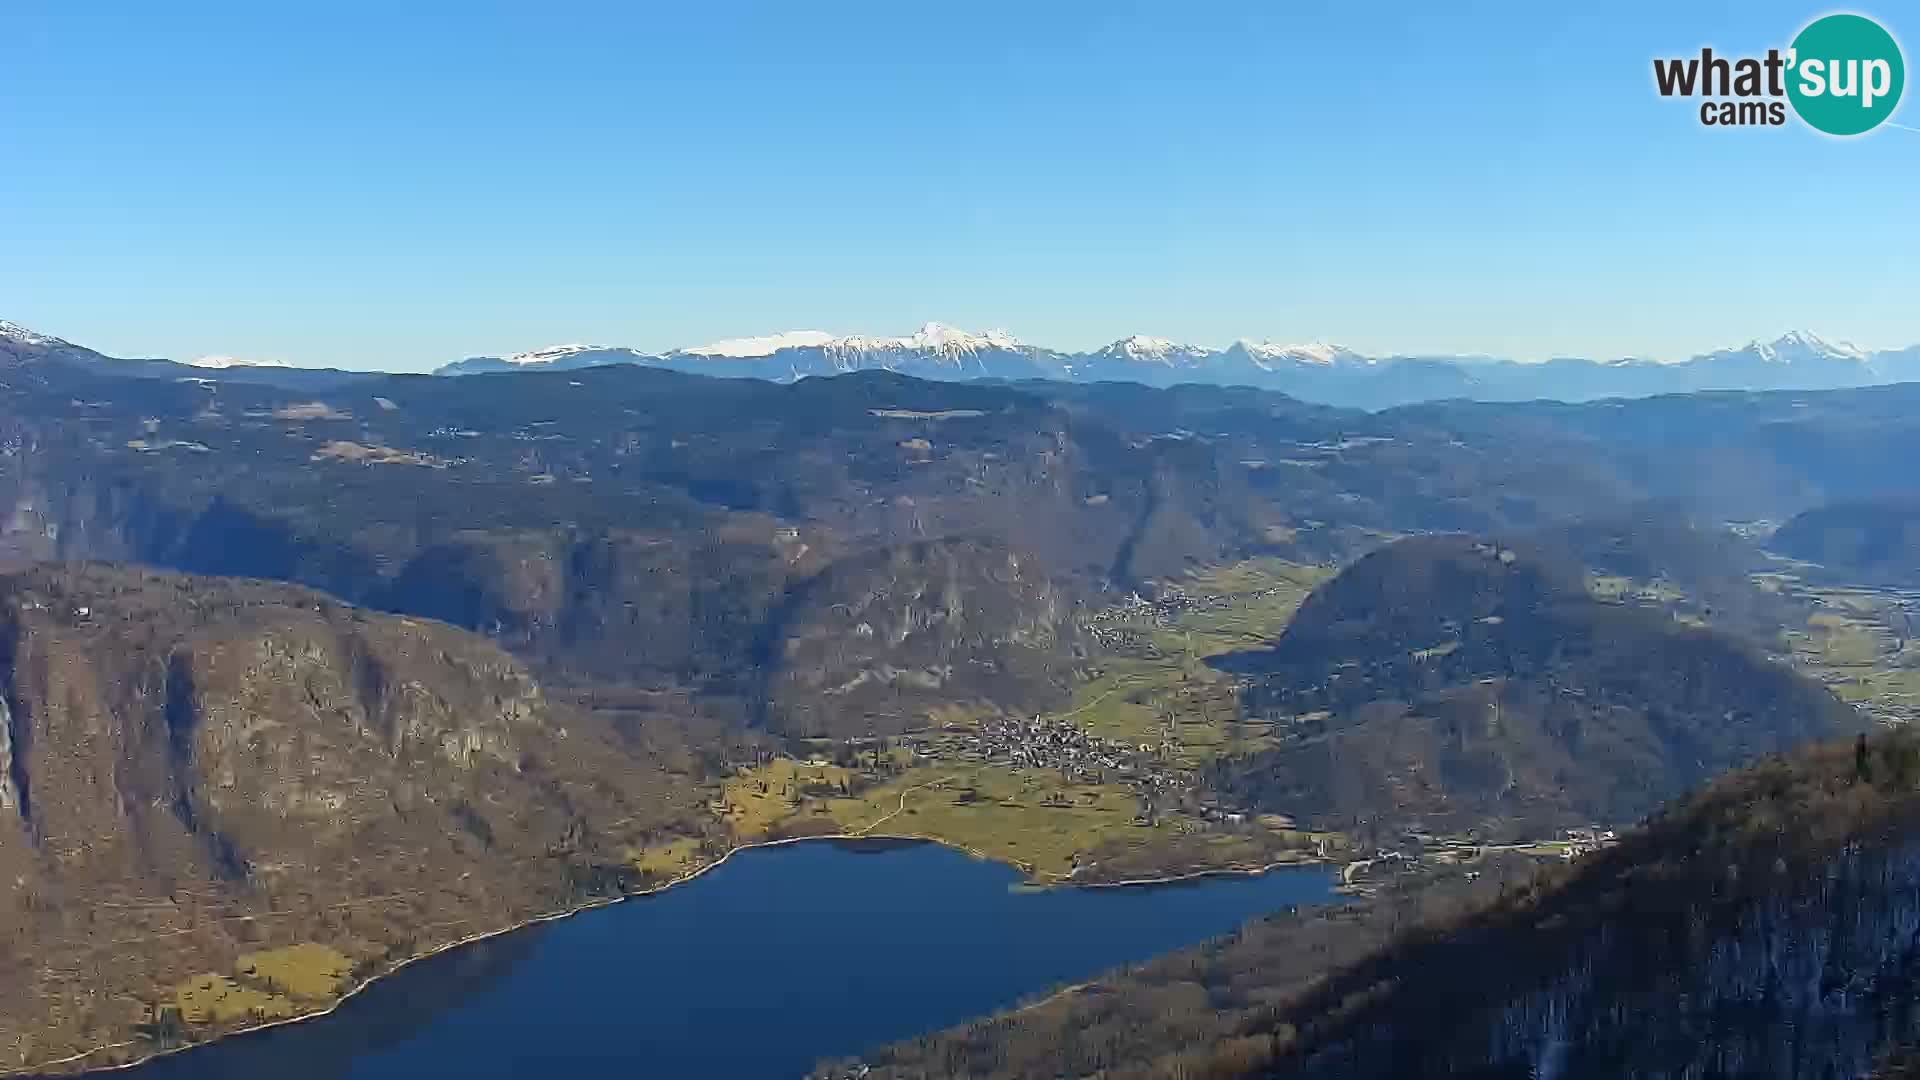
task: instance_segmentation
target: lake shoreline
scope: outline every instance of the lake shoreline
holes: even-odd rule
[[[1,1070],[0,1077],[12,1078],[101,1075],[133,1069],[151,1062],[243,1036],[312,1021],[331,1015],[360,993],[413,965],[445,953],[530,928],[570,918],[633,900],[658,895],[689,883],[718,868],[742,852],[813,842],[844,843],[869,840],[938,845],[981,861],[1010,866],[1026,875],[1034,889],[1088,889],[1147,888],[1218,876],[1258,877],[1274,870],[1332,865],[1321,859],[1288,860],[1257,866],[1221,867],[1173,875],[1108,882],[1031,882],[1031,868],[948,840],[916,835],[864,832],[803,835],[738,844],[715,859],[658,885],[614,896],[598,898],[564,910],[529,917],[495,929],[477,933],[425,950],[355,984],[321,1009],[229,1030],[207,1039],[153,1051],[123,1062],[64,1069],[94,1055],[138,1045],[138,1039],[108,1044],[48,1062]]]

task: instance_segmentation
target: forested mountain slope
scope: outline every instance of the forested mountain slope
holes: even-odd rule
[[[1220,763],[1213,781],[1223,794],[1257,809],[1299,816],[1319,827],[1346,829],[1367,825],[1538,835],[1572,824],[1626,823],[1722,770],[1800,742],[1859,727],[1860,720],[1826,690],[1719,631],[1679,624],[1664,610],[1600,602],[1589,593],[1579,567],[1471,537],[1435,535],[1399,541],[1367,555],[1311,595],[1272,649],[1224,658],[1221,664],[1251,680],[1241,699],[1249,716],[1278,725],[1278,746]]]
[[[1446,528],[1513,529],[1584,512],[1632,493],[1588,447],[1543,437],[1533,453],[1513,454],[1509,439],[1472,440],[1251,391],[1080,386],[1060,401],[1029,387],[924,382],[883,372],[781,385],[628,368],[448,379],[387,377],[321,392],[245,384],[117,378],[62,367],[21,367],[0,390],[0,551],[16,558],[99,558],[299,582],[359,604],[440,618],[493,637],[551,677],[573,684],[692,688],[719,715],[806,717],[816,731],[868,724],[865,705],[820,723],[839,701],[824,696],[793,710],[795,688],[839,683],[770,668],[812,631],[782,621],[809,612],[827,590],[862,596],[886,583],[863,580],[918,543],[962,540],[963,577],[1015,562],[1061,618],[1093,595],[1260,552],[1313,560],[1347,558],[1392,533]],[[1045,682],[976,680],[987,701],[1020,711],[1048,704]],[[942,642],[938,664],[986,669],[1000,665],[965,635]],[[1052,634],[1043,667],[1071,665],[1072,635]],[[873,659],[901,670],[930,661],[902,654]],[[766,711],[765,689],[787,687],[783,708]],[[1591,481],[1570,493],[1567,468]]]
[[[1770,539],[1774,550],[1796,559],[1820,563],[1834,576],[1847,580],[1881,583],[1907,588],[1920,587],[1920,497],[1910,495],[1838,502],[1809,509],[1786,522]]]

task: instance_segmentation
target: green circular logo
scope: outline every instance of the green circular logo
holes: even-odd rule
[[[1832,14],[1813,21],[1796,36],[1789,52],[1787,93],[1793,108],[1803,121],[1819,131],[1838,136],[1853,136],[1871,130],[1889,117],[1898,105],[1904,83],[1904,61],[1894,37],[1875,21],[1855,14]]]

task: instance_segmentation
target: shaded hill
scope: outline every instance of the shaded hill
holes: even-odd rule
[[[1212,781],[1225,796],[1332,828],[1378,825],[1533,834],[1573,824],[1628,822],[1707,777],[1752,758],[1858,725],[1857,716],[1824,689],[1726,635],[1677,623],[1666,612],[1600,603],[1587,593],[1578,567],[1460,535],[1401,540],[1362,559],[1311,595],[1272,649],[1228,657],[1221,664],[1250,680],[1242,699],[1249,718],[1275,723],[1280,746],[1217,765]]]
[[[1548,433],[1571,446],[1583,443],[1608,456],[1618,478],[1645,497],[1676,500],[1709,520],[1780,519],[1824,502],[1911,493],[1910,452],[1920,437],[1920,382],[1871,388],[1794,392],[1708,392],[1576,405],[1542,402],[1504,405],[1443,402],[1411,406],[1381,414],[1382,422],[1441,426],[1466,439],[1492,437],[1498,432]]]
[[[1750,587],[1749,575],[1767,565],[1765,554],[1755,543],[1721,526],[1703,523],[1682,506],[1669,503],[1644,503],[1610,513],[1588,516],[1514,536],[1514,543],[1556,560],[1577,562],[1593,572],[1645,581],[1670,581],[1692,592],[1712,591],[1738,585]]]
[[[1920,587],[1920,497],[1909,496],[1833,503],[1800,513],[1775,532],[1770,545],[1781,554],[1818,564],[1846,579],[1908,587]]]
[[[368,373],[268,365],[227,364],[203,367],[160,359],[115,358],[56,337],[35,332],[0,319],[0,369],[17,374],[39,371],[51,366],[111,376],[173,381],[255,383],[296,388],[328,388],[372,377]]]
[[[299,587],[76,564],[0,576],[0,1046],[29,1047],[28,1063],[131,1037],[181,981],[233,971],[239,953],[303,942],[325,946],[367,972],[431,947],[621,888],[634,878],[622,852],[652,835],[702,821],[686,761],[666,730],[638,737],[550,699],[522,666],[491,643],[443,624],[361,611]],[[262,1000],[270,1010],[317,1006]]]
[[[1616,512],[1555,524],[1503,538],[1503,543],[1551,562],[1585,567],[1596,594],[1645,590],[1664,599],[1664,606],[1710,626],[1749,639],[1765,650],[1778,648],[1783,630],[1804,626],[1809,610],[1788,595],[1759,588],[1752,575],[1775,568],[1759,545],[1723,526],[1703,522],[1671,503],[1646,503]],[[1633,596],[1616,597],[1630,603]]]

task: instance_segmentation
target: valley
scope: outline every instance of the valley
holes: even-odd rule
[[[1331,570],[1263,558],[1155,587],[1153,601],[1136,596],[1088,616],[1089,634],[1110,648],[1091,659],[1087,678],[1062,710],[1025,719],[954,708],[933,714],[937,725],[874,742],[869,748],[832,747],[839,759],[778,757],[763,765],[745,766],[716,799],[725,821],[739,840],[823,832],[925,838],[1014,865],[1038,884],[1085,883],[1252,868],[1324,857],[1340,837],[1296,831],[1283,817],[1259,818],[1211,805],[1198,792],[1197,770],[1220,753],[1262,745],[1265,725],[1242,720],[1232,678],[1205,665],[1205,658],[1276,637],[1307,592]]]
[[[1067,707],[1026,720],[954,710],[934,716],[939,725],[871,743],[821,744],[805,759],[781,755],[760,766],[744,766],[714,801],[737,841],[825,833],[922,837],[1013,865],[1039,884],[1093,883],[1331,859],[1357,862],[1362,882],[1372,853],[1455,862],[1488,849],[1521,849],[1548,858],[1595,846],[1592,840],[1569,843],[1566,828],[1538,827],[1509,844],[1489,844],[1472,831],[1423,835],[1409,848],[1396,838],[1370,848],[1341,832],[1302,830],[1288,814],[1259,811],[1206,790],[1201,770],[1225,756],[1251,754],[1299,741],[1317,714],[1277,720],[1251,715],[1239,698],[1244,681],[1205,663],[1207,659],[1259,647],[1280,637],[1301,602],[1333,569],[1264,558],[1200,573],[1091,612],[1084,621],[1097,650]],[[1807,587],[1785,569],[1756,571],[1752,585],[1805,619],[1777,629],[1778,657],[1810,675],[1879,724],[1905,724],[1912,717],[1915,657],[1901,630],[1912,596],[1896,590]],[[1586,586],[1602,604],[1650,607],[1685,625],[1706,625],[1713,612],[1673,580],[1592,574]],[[1631,823],[1622,817],[1581,827],[1596,836]]]
[[[1919,127],[1901,121],[1911,14],[1784,5],[1324,4],[617,4],[496,7],[0,4],[0,561],[0,1080],[125,1074],[126,1080],[1616,1080],[1920,1080],[1920,264]]]
[[[1412,1059],[1390,1048],[1408,1036],[1447,1046],[1446,1020],[1425,1028],[1427,1012],[1456,993],[1450,980],[1419,1004],[1396,999],[1399,955],[1428,973],[1480,967],[1492,981],[1530,966],[1487,939],[1486,925],[1507,919],[1523,954],[1561,930],[1567,907],[1582,889],[1616,889],[1597,911],[1620,912],[1623,894],[1634,895],[1635,920],[1587,914],[1595,940],[1572,968],[1595,972],[1622,938],[1643,933],[1653,883],[1704,870],[1690,846],[1709,836],[1730,859],[1760,863],[1785,846],[1769,872],[1793,875],[1807,858],[1814,880],[1838,881],[1826,901],[1778,907],[1742,920],[1741,954],[1786,955],[1829,932],[1822,916],[1839,906],[1901,934],[1903,886],[1880,892],[1879,877],[1908,862],[1905,826],[1920,779],[1907,694],[1914,658],[1905,631],[1914,595],[1899,588],[1837,585],[1830,569],[1730,549],[1707,561],[1684,556],[1692,540],[1672,536],[1658,567],[1621,548],[1589,563],[1628,574],[1587,573],[1584,587],[1603,605],[1640,607],[1687,628],[1717,620],[1769,647],[1773,658],[1832,688],[1878,735],[1857,745],[1826,743],[1738,771],[1635,827],[1579,829],[1516,844],[1474,842],[1466,837],[1410,836],[1378,851],[1360,844],[1344,865],[1363,885],[1341,906],[1262,919],[1228,940],[1074,987],[1045,1002],[819,1066],[816,1078],[952,1075],[1035,1078],[1065,1074],[1137,1079],[1199,1075],[1348,1076],[1357,1066],[1388,1075],[1449,1075],[1495,1062],[1538,1070],[1542,1043],[1571,1020],[1586,1032],[1567,1050],[1601,1073],[1648,1054],[1635,1035],[1604,1035],[1607,994],[1657,995],[1675,978],[1700,980],[1697,993],[1734,1000],[1682,1009],[1673,1024],[1693,1030],[1701,1060],[1723,1063],[1754,1048],[1779,1021],[1738,1016],[1743,986],[1771,985],[1762,972],[1738,976],[1732,989],[1703,960],[1677,966],[1656,944],[1642,973],[1567,977],[1550,963],[1530,997],[1488,1017],[1494,1050],[1455,1042],[1446,1060]],[[1797,1050],[1812,1061],[1830,1054],[1862,1066],[1873,1059],[1845,996],[1828,993],[1821,1036]],[[1900,971],[1908,960],[1869,933],[1826,962],[1856,974],[1882,963]],[[1724,924],[1683,889],[1661,899],[1659,914],[1698,936]],[[1759,608],[1727,604],[1726,580],[1750,566]],[[1905,982],[1895,973],[1868,1001],[1903,1000]],[[1843,868],[1855,857],[1887,868],[1858,873]],[[1328,982],[1327,973],[1350,965],[1351,980]],[[1917,1033],[1900,1026],[1895,1045],[1910,1045]]]
[[[1089,647],[1078,685],[1058,709],[1028,717],[955,706],[931,711],[921,728],[849,740],[800,737],[754,744],[753,757],[683,786],[677,816],[595,816],[582,851],[604,881],[580,879],[567,906],[674,885],[743,846],[814,836],[923,838],[1014,867],[1031,883],[1088,885],[1331,861],[1349,866],[1345,879],[1364,904],[1433,876],[1443,883],[1545,859],[1556,862],[1596,847],[1543,827],[1512,842],[1490,842],[1473,829],[1390,839],[1391,831],[1311,828],[1281,807],[1250,805],[1212,780],[1221,767],[1298,744],[1315,714],[1281,721],[1241,700],[1249,681],[1216,663],[1283,638],[1302,603],[1333,576],[1335,568],[1261,557],[1152,584],[1081,617]],[[198,892],[190,885],[163,896],[95,887],[87,919],[65,922],[79,937],[43,939],[48,956],[75,949],[66,977],[95,986],[106,962],[120,964],[150,943],[233,940],[209,953],[231,965],[177,975],[122,973],[139,1036],[95,1043],[84,1064],[323,1010],[366,977],[497,925],[498,915],[446,919],[444,912],[474,906],[457,884],[299,892],[262,903],[231,892],[216,879]],[[1758,589],[1806,612],[1805,630],[1783,629],[1784,656],[1885,722],[1900,721],[1907,654],[1896,635],[1909,597],[1897,592],[1809,586],[1777,567],[1756,575]],[[62,617],[83,633],[118,618],[109,594],[165,582],[98,578],[23,594],[22,613]],[[1700,622],[1694,597],[1672,580],[1592,575],[1585,586],[1600,603],[1646,607],[1681,622]],[[43,964],[38,993],[52,993],[62,968]],[[113,926],[111,945],[99,945],[100,927]],[[39,810],[43,836],[56,811]]]
[[[1808,584],[1785,571],[1759,578],[1759,584],[1805,603],[1810,610],[1804,626],[1789,631],[1784,635],[1794,661],[1830,687],[1834,693],[1882,724],[1910,724],[1920,719],[1920,648],[1912,636],[1916,611],[1920,611],[1920,593],[1905,588]]]
[[[8,565],[0,766],[0,1066],[48,1070],[100,1066],[327,1009],[365,982],[463,941],[689,880],[745,847],[816,837],[926,839],[1015,869],[1029,886],[1095,886],[1336,863],[1349,903],[1368,910],[1419,881],[1476,883],[1605,849],[1607,838],[1712,772],[1867,719],[1742,643],[1797,665],[1884,721],[1903,718],[1910,668],[1899,592],[1723,546],[1722,530],[1679,524],[1724,509],[1619,426],[1621,410],[1446,404],[1364,415],[1247,388],[921,382],[883,371],[778,385],[625,367],[447,380],[389,377],[321,386],[127,377],[34,361],[12,368],[0,392],[0,557]],[[1787,517],[1797,490],[1863,483],[1856,452],[1821,453],[1842,418],[1879,408],[1894,442],[1905,405],[1900,390],[1836,392],[1818,408],[1694,401],[1690,424],[1757,446],[1796,424],[1798,448],[1754,469],[1737,521]]]

